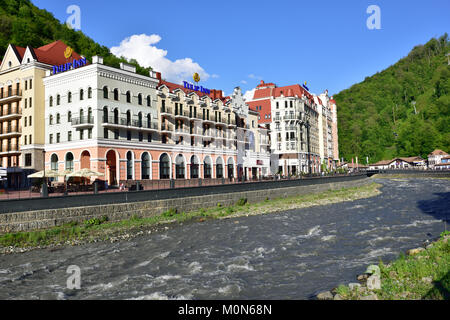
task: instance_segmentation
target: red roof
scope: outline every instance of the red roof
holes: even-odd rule
[[[68,46],[62,41],[59,40],[54,42],[36,49],[31,49],[39,62],[51,65],[61,65],[70,62],[74,60],[78,60],[82,58],[77,52],[73,52],[70,58],[65,58],[64,53]]]

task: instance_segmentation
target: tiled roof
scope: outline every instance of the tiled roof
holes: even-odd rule
[[[433,151],[429,156],[443,155],[445,156],[449,155],[447,153],[439,149],[437,149]]]
[[[65,58],[64,53],[68,46],[62,41],[59,40],[54,42],[36,49],[30,48],[33,52],[39,62],[51,65],[60,65],[77,60],[81,59],[81,57],[77,52],[73,52],[71,58]]]

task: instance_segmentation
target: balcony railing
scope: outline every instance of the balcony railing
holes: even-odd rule
[[[191,118],[190,112],[189,111],[177,112],[179,111],[175,112],[175,116],[178,117]]]
[[[161,131],[170,132],[174,131],[173,130],[173,126],[169,124],[164,123],[162,124],[161,125]]]
[[[17,98],[21,98],[22,94],[22,90],[12,89],[10,90],[4,90],[2,94],[2,92],[0,92],[0,101],[4,102],[4,100],[8,100]]]
[[[125,118],[110,117],[106,119],[103,119],[103,124],[114,125],[137,129],[141,128],[143,129],[158,130],[158,123],[149,121],[147,119],[145,120],[137,120]]]
[[[171,116],[173,115],[172,108],[168,107],[164,107],[159,111],[161,111],[161,115],[171,115]]]
[[[91,117],[85,117],[73,118],[71,123],[72,123],[73,126],[84,125],[94,125],[94,119],[91,115]]]

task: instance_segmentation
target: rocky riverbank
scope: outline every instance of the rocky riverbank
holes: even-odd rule
[[[255,215],[283,212],[294,209],[325,205],[373,197],[381,194],[380,190],[381,185],[373,183],[361,187],[349,188],[338,190],[332,190],[318,194],[310,194],[293,197],[269,200],[258,203],[249,204],[246,199],[241,199],[235,205],[226,207],[218,203],[216,208],[204,209],[186,213],[170,210],[159,216],[148,218],[142,218],[136,215],[130,219],[119,222],[110,222],[106,220],[92,219],[87,221],[83,224],[73,223],[50,229],[32,232],[11,233],[0,236],[0,254],[8,254],[21,253],[37,249],[44,249],[57,250],[62,247],[73,246],[106,241],[110,242],[125,241],[141,236],[165,230],[173,226],[193,221],[203,222],[207,219],[227,219]]]
[[[346,285],[342,285],[332,290],[319,293],[316,297],[319,300],[446,300],[450,299],[450,232],[442,233],[441,239],[431,243],[425,243],[423,247],[412,249],[403,254],[395,261],[385,265],[381,261],[379,265],[372,265],[368,267],[365,273],[357,277],[357,282]]]

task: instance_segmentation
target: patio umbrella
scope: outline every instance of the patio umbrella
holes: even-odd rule
[[[94,176],[99,177],[104,176],[104,174],[99,172],[94,171],[89,169],[81,169],[81,170],[68,174],[67,177],[76,177],[89,178]]]
[[[55,178],[60,176],[60,175],[57,171],[51,170],[46,170],[44,171],[40,171],[35,173],[28,176],[28,178],[32,179],[35,178]]]

